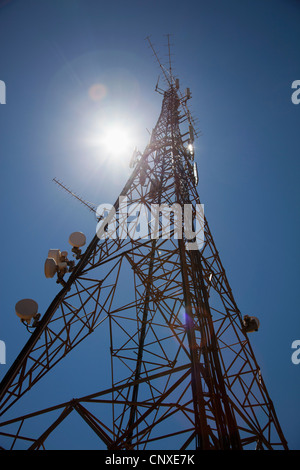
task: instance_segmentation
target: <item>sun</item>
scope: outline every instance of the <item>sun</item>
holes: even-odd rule
[[[99,131],[99,144],[102,148],[103,152],[109,157],[116,159],[124,157],[128,157],[129,153],[133,151],[134,145],[133,135],[132,131],[128,125],[120,123],[113,123],[106,126]]]
[[[124,168],[124,166],[128,166],[134,150],[139,144],[140,133],[137,123],[129,116],[122,116],[119,118],[110,117],[108,112],[105,117],[104,115],[98,116],[92,115],[85,124],[85,130],[82,134],[82,141],[87,148],[89,148],[96,161],[108,164],[112,164],[115,167]]]

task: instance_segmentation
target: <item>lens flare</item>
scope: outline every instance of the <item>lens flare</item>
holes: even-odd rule
[[[105,85],[100,83],[96,83],[89,88],[88,93],[91,100],[97,102],[102,100],[106,97],[107,93],[107,89]]]

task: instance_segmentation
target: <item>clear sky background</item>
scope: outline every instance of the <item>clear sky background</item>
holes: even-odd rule
[[[118,162],[99,144],[97,137],[109,123],[116,121],[131,129],[132,145],[144,149],[160,112],[161,96],[154,91],[160,71],[144,38],[149,35],[163,61],[167,59],[166,34],[172,34],[174,71],[183,86],[192,90],[191,111],[198,120],[202,136],[195,142],[199,176],[198,192],[236,300],[242,313],[260,317],[260,331],[251,336],[253,348],[290,449],[300,449],[300,366],[292,363],[292,342],[300,339],[299,296],[299,189],[300,165],[299,154],[300,106],[292,103],[292,82],[300,79],[300,1],[294,0],[184,0],[125,0],[8,0],[0,2],[0,79],[6,83],[6,105],[0,105],[1,252],[0,339],[6,343],[6,364],[0,364],[0,379],[4,376],[28,338],[28,333],[14,313],[15,302],[23,298],[33,298],[38,302],[40,313],[44,312],[59,288],[55,281],[44,278],[44,263],[49,248],[68,249],[68,235],[77,229],[86,233],[88,240],[94,236],[96,224],[93,215],[78,202],[59,189],[52,180],[55,176],[84,198],[97,204],[114,202],[130,174],[128,166],[131,155],[129,149]],[[88,368],[89,354],[79,353],[72,376],[80,377]],[[56,396],[62,385],[61,376],[45,406],[62,401]],[[81,395],[71,390],[66,399]],[[97,350],[93,343],[91,355]]]

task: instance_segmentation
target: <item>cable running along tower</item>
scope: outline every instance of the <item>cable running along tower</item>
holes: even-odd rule
[[[85,429],[89,426],[98,440],[99,448],[115,450],[172,449],[287,449],[287,445],[248,338],[259,325],[255,317],[243,317],[238,309],[206,219],[201,211],[197,188],[197,170],[194,158],[195,123],[188,109],[189,89],[182,93],[171,66],[170,42],[168,37],[169,62],[163,66],[149,38],[149,44],[158,62],[164,83],[164,88],[155,87],[162,96],[161,112],[144,152],[135,152],[131,163],[132,173],[116,201],[105,216],[99,214],[97,232],[84,251],[84,234],[76,233],[70,237],[75,260],[70,261],[66,252],[50,250],[45,267],[46,277],[57,277],[58,292],[46,311],[40,315],[34,303],[24,301],[15,309],[32,334],[2,381],[0,392],[0,447],[7,449],[47,449],[60,426],[75,414]],[[58,404],[52,404],[49,390],[49,407],[39,410],[19,407],[39,381],[47,381],[47,374],[81,342],[89,340],[90,335],[98,335],[99,347],[98,364],[102,363],[102,373],[87,364],[96,385],[89,395],[72,397]],[[200,223],[202,236],[201,243],[194,238]],[[135,216],[134,222],[128,223],[128,215]],[[191,217],[187,218],[184,208],[189,208]],[[188,219],[193,221],[187,231]],[[153,236],[153,217],[156,223]],[[146,231],[141,235],[142,225]]]

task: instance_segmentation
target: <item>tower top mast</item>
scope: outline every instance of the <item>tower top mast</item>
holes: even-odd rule
[[[179,84],[179,79],[174,76],[171,55],[172,57],[171,49],[170,34],[167,34],[168,62],[168,67],[162,63],[149,36],[145,37],[161,70],[163,74],[163,76],[168,88],[171,89],[176,90],[176,92],[180,102],[181,116],[181,122],[187,121],[189,126],[189,130],[196,138],[200,136],[201,132],[197,130],[196,125],[196,119],[192,116],[191,112],[187,103],[191,97],[191,93],[190,88],[186,88],[184,93],[181,92]],[[157,83],[155,90],[163,95],[166,92],[158,87],[159,77]]]

